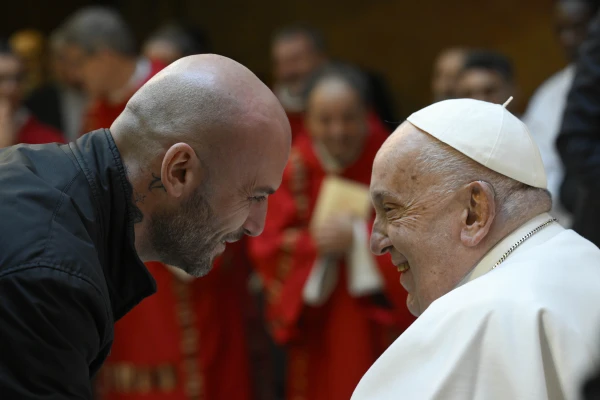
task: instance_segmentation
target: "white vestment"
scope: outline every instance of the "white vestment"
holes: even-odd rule
[[[525,224],[503,240],[486,255],[457,288],[437,300],[393,343],[364,376],[354,393],[352,400],[445,399],[517,400],[537,399],[578,399],[585,376],[594,369],[600,347],[600,250],[574,232],[554,222],[521,244],[498,268],[491,269],[505,252],[521,238],[550,218],[548,214],[542,214]]]
[[[571,227],[571,214],[561,206],[559,193],[564,176],[564,167],[556,146],[556,142],[560,129],[568,93],[572,85],[575,73],[575,65],[570,65],[554,75],[544,82],[534,94],[522,119],[529,129],[531,134],[539,148],[546,171],[548,182],[548,188],[553,198],[553,208],[551,213],[560,221],[563,226]]]

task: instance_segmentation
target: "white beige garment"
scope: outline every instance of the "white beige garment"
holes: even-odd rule
[[[575,65],[570,65],[544,82],[533,96],[523,117],[523,121],[528,127],[539,148],[546,171],[548,182],[548,188],[553,198],[553,208],[551,214],[560,220],[562,225],[567,227],[571,226],[571,215],[562,206],[560,202],[560,189],[564,175],[564,167],[556,146],[556,140],[560,130],[568,93],[573,81],[575,72]]]
[[[351,296],[360,297],[381,291],[383,287],[383,279],[378,269],[377,264],[370,251],[368,241],[367,225],[364,221],[356,220],[353,226],[354,245],[345,257],[347,269],[347,289]],[[329,298],[338,283],[339,269],[339,260],[325,257],[320,257],[316,261],[307,280],[303,289],[303,298],[306,304],[316,306],[324,304]]]
[[[363,378],[351,400],[446,399],[506,400],[578,399],[582,381],[593,367],[600,349],[600,250],[574,232],[554,223],[543,229],[521,245],[499,266],[492,270],[494,264],[519,239],[551,217],[544,213],[524,225],[496,246],[473,270],[460,286],[434,302],[417,320],[376,362]]]

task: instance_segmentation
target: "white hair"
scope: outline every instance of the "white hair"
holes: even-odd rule
[[[433,189],[438,194],[442,195],[451,193],[457,190],[462,186],[475,181],[484,181],[491,185],[494,191],[497,205],[497,212],[511,219],[529,215],[531,210],[536,209],[550,210],[552,206],[551,194],[545,189],[536,188],[497,173],[467,157],[453,148],[435,139],[431,138],[425,146],[415,161],[418,170],[428,174],[443,177],[440,184]]]

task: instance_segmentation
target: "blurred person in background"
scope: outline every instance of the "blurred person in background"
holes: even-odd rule
[[[324,180],[329,177],[338,177],[354,184],[369,185],[373,157],[387,136],[381,132],[371,131],[368,121],[368,83],[359,71],[347,66],[329,65],[312,77],[305,89],[307,134],[296,139],[280,190],[274,194],[262,237],[250,240],[250,252],[266,289],[269,328],[275,340],[286,347],[287,355],[286,399],[347,400],[362,375],[385,349],[413,320],[405,308],[406,293],[399,289],[394,268],[387,257],[375,259],[369,252],[368,243],[372,222],[371,216],[365,220],[344,214],[327,215],[326,220],[311,228],[315,208]]]
[[[64,35],[66,57],[70,67],[75,69],[77,80],[81,81],[83,87],[91,102],[84,118],[83,131],[87,132],[96,129],[109,127],[116,118],[124,109],[132,94],[165,66],[161,62],[151,61],[144,57],[138,57],[134,36],[124,19],[114,10],[97,6],[91,6],[75,12],[60,28]]]
[[[555,31],[569,65],[546,80],[534,94],[523,117],[523,122],[529,127],[533,137],[540,149],[548,177],[548,188],[553,198],[553,208],[551,213],[560,220],[564,227],[571,227],[571,213],[566,209],[574,207],[571,203],[566,208],[561,197],[561,187],[564,177],[564,167],[556,146],[556,141],[560,127],[568,93],[575,75],[575,63],[579,49],[587,34],[589,24],[598,10],[598,5],[596,1],[588,0],[555,0],[554,7]],[[574,188],[566,188],[566,198],[572,197],[576,194]]]
[[[289,26],[278,31],[274,36],[271,46],[271,53],[273,65],[273,72],[274,80],[273,91],[280,101],[288,115],[294,136],[298,132],[302,130],[303,124],[303,114],[305,108],[303,94],[307,80],[311,75],[328,61],[324,39],[319,32],[309,27],[301,26]]]
[[[464,65],[457,78],[456,85],[456,98],[470,98],[490,102],[496,104],[503,104],[512,96],[516,96],[516,88],[513,64],[508,57],[498,52],[486,50],[470,51],[465,60]],[[507,107],[510,111],[515,102],[511,102]]]
[[[146,40],[143,46],[143,55],[150,60],[156,60],[166,65],[168,65],[178,59],[189,55],[207,53],[208,51],[208,45],[206,39],[201,34],[194,32],[190,29],[178,24],[168,24],[159,29]]]
[[[312,74],[331,61],[327,51],[325,40],[320,32],[313,28],[303,25],[291,25],[280,30],[274,36],[271,47],[274,81],[273,89],[288,114],[294,138],[304,131],[304,115],[305,107],[303,94],[307,83]],[[366,75],[371,94],[369,119],[374,128],[388,131],[396,126],[394,107],[386,82],[379,74],[363,71]],[[388,127],[382,121],[390,123]]]
[[[41,32],[31,29],[25,29],[16,32],[10,36],[9,41],[13,50],[21,59],[23,64],[24,78],[23,91],[25,97],[34,90],[44,84],[47,79],[47,62],[46,41],[44,36]]]
[[[0,148],[11,146],[19,143],[36,144],[55,142],[64,142],[64,138],[59,131],[38,121],[22,104],[25,88],[25,79],[24,66],[20,57],[15,53],[7,40],[0,39]]]
[[[573,220],[572,229],[595,244],[600,246],[600,14],[597,14],[590,26],[589,36],[582,44],[577,60],[573,83],[567,98],[563,119],[556,145],[565,167],[565,178],[561,192],[563,203],[573,204]]]
[[[82,123],[87,101],[76,71],[67,62],[65,58],[66,47],[63,33],[59,30],[54,30],[49,39],[49,44],[51,79],[48,83],[34,90],[25,101],[27,107],[39,120],[63,132],[69,141],[77,140],[82,131]]]
[[[455,97],[455,86],[457,78],[464,66],[467,54],[467,50],[463,48],[455,47],[443,50],[435,60],[431,86],[434,102],[450,99]]]

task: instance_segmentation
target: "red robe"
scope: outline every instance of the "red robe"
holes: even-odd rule
[[[58,143],[66,143],[65,139],[60,132],[52,127],[42,123],[33,116],[29,116],[24,125],[22,126],[17,135],[17,143],[32,144],[41,144],[57,142]]]
[[[84,118],[82,134],[101,128],[109,128],[116,119],[124,110],[127,103],[133,94],[143,86],[150,79],[165,67],[162,63],[155,61],[151,61],[150,73],[148,75],[138,87],[129,94],[125,100],[119,103],[115,104],[110,103],[103,99],[98,99],[92,102],[87,110]]]
[[[303,289],[318,254],[308,228],[322,182],[326,174],[315,154],[309,136],[297,138],[293,148],[289,163],[285,171],[282,186],[271,198],[264,234],[250,241],[250,253],[261,276],[266,292],[268,304],[266,312],[270,330],[276,341],[286,345],[288,356],[287,398],[291,400],[347,400],[365,372],[385,349],[413,320],[406,307],[406,295],[399,283],[399,275],[388,257],[379,257],[377,262],[385,287],[379,296],[352,297],[348,292],[345,266],[341,265],[337,286],[325,304],[319,307],[305,305],[303,298]],[[379,133],[370,133],[362,154],[358,161],[341,173],[342,177],[369,185],[373,160],[386,135]],[[370,231],[373,221],[367,224]]]
[[[148,268],[156,280],[158,290],[156,294],[146,299],[118,322],[115,327],[115,338],[111,353],[99,376],[99,400],[182,400],[187,399],[226,400],[248,400],[252,398],[251,379],[243,311],[248,300],[247,279],[249,270],[244,251],[244,243],[240,242],[229,246],[225,253],[216,262],[213,270],[206,277],[186,282],[177,277],[161,263],[147,263]]]

